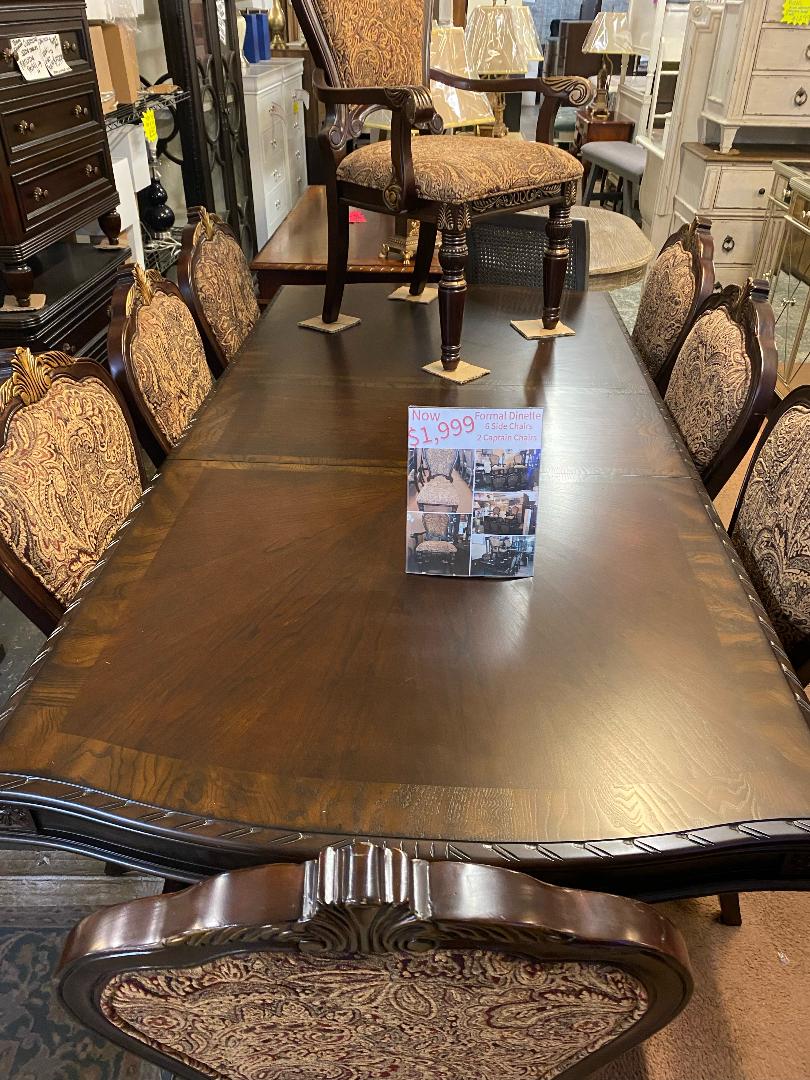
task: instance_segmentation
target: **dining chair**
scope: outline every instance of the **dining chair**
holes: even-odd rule
[[[685,442],[709,495],[714,498],[737,468],[756,437],[773,400],[777,370],[774,316],[768,297],[768,282],[749,280],[746,286],[731,285],[706,301],[681,347],[672,370],[664,400]]]
[[[439,302],[441,329],[441,371],[454,372],[459,366],[466,283],[467,234],[473,220],[520,208],[549,205],[548,248],[545,257],[543,324],[549,331],[557,327],[567,259],[570,213],[583,167],[572,155],[552,144],[554,119],[560,104],[583,105],[594,95],[588,79],[573,77],[549,79],[471,79],[428,67],[433,0],[293,0],[293,5],[316,66],[313,84],[328,113],[319,140],[325,166],[329,232],[327,281],[321,320],[308,320],[312,328],[334,332],[360,321],[341,314],[348,254],[350,206],[421,221],[410,295],[422,296],[435,247],[437,231],[441,231]],[[544,95],[535,141],[441,135],[442,122],[433,105],[428,86],[430,79],[459,89],[486,92],[538,90]],[[351,148],[368,116],[380,108],[392,110],[391,140]]]
[[[203,207],[195,207],[188,210],[189,222],[182,234],[182,249],[177,268],[178,283],[183,298],[195,317],[205,343],[210,365],[215,375],[219,375],[233,359],[259,320],[260,314],[250,269],[238,240],[223,220]]]
[[[131,412],[141,444],[156,465],[160,465],[168,453],[183,437],[200,406],[212,390],[214,383],[203,344],[194,319],[177,287],[162,277],[157,270],[145,270],[137,264],[122,276],[115,288],[111,303],[111,319],[108,335],[108,363],[112,374]]]
[[[351,1080],[396,1074],[415,1080],[465,1080],[475,1076],[572,1080],[584,1077],[669,1023],[687,1002],[693,987],[685,945],[675,927],[646,904],[610,895],[559,888],[499,867],[411,858],[399,848],[358,842],[326,849],[306,863],[278,863],[219,875],[185,890],[105,908],[82,921],[68,937],[58,977],[61,1000],[80,1022],[118,1046],[189,1080],[275,1080],[295,1076]]]
[[[443,564],[448,570],[452,569],[458,550],[455,541],[454,519],[450,514],[426,513],[422,516],[422,530],[411,534],[416,543],[414,550],[417,566],[421,569],[426,569],[437,563]]]
[[[802,385],[790,393],[772,411],[752,457],[729,526],[730,538],[788,658],[802,683],[810,682],[810,388]]]
[[[516,213],[474,223],[468,233],[468,254],[466,276],[469,284],[518,286],[543,289],[543,263],[548,244],[546,230],[547,218],[530,214]],[[572,219],[568,261],[565,276],[565,288],[575,292],[587,290],[590,262],[589,237],[589,223],[583,219]]]
[[[454,480],[454,472],[456,468],[458,454],[457,450],[424,449],[421,453],[421,466],[419,474],[423,482],[417,493],[417,506],[420,511],[431,509],[453,513],[457,511],[460,500],[460,491]]]
[[[11,365],[11,375],[0,387],[0,590],[46,634],[51,633],[141,498],[147,479],[136,449],[134,428],[123,398],[109,374],[95,362],[53,351],[34,356],[27,348],[3,352]]]
[[[663,395],[676,357],[698,311],[714,290],[715,278],[713,259],[714,244],[711,234],[711,221],[697,216],[690,225],[684,225],[668,238],[650,269],[642,292],[636,321],[631,335],[646,368]]]

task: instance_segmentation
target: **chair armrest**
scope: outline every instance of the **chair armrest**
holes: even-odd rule
[[[436,114],[428,88],[424,86],[336,88],[328,85],[321,70],[317,69],[313,74],[313,85],[318,97],[327,104],[375,106],[402,112],[412,125],[418,127],[430,124]]]
[[[567,104],[573,106],[584,105],[594,97],[594,90],[589,80],[582,77],[527,78],[519,76],[509,76],[493,79],[470,78],[431,68],[430,78],[462,90],[477,92],[510,92],[537,91],[543,93],[545,97],[560,98]]]

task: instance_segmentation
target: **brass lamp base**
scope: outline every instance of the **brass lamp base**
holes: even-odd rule
[[[418,246],[419,232],[419,221],[403,218],[396,218],[395,231],[381,246],[380,257],[400,261],[405,265],[409,265],[413,260]]]

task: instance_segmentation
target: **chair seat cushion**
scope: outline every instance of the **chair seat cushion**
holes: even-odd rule
[[[638,180],[643,176],[646,164],[647,153],[645,149],[635,144],[622,141],[587,142],[580,150],[582,158],[595,165],[632,180]]]
[[[431,540],[423,542],[417,546],[416,551],[421,554],[451,555],[455,555],[457,551],[457,547],[448,541]]]
[[[453,482],[445,477],[437,477],[430,480],[417,494],[417,502],[419,506],[432,505],[441,505],[457,507],[459,503],[459,493]]]
[[[500,194],[531,189],[578,179],[582,173],[582,166],[572,155],[558,147],[545,144],[515,140],[458,136],[419,136],[412,139],[412,152],[417,193],[420,198],[440,203],[459,204],[483,199]],[[349,153],[338,168],[338,179],[382,191],[392,183],[391,142],[376,142]]]

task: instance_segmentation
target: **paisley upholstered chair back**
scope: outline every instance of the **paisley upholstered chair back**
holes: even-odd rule
[[[333,85],[347,87],[392,86],[417,86],[426,84],[425,55],[429,19],[425,0],[298,0],[295,7],[303,26],[311,25],[313,30],[307,39],[318,38],[321,43],[325,70]]]
[[[18,349],[11,360],[12,374],[0,387],[0,581],[4,592],[47,633],[51,631],[140,498],[145,480],[134,446],[134,432],[123,403],[109,375],[92,361],[82,361],[57,352],[33,356],[27,349]]]
[[[136,265],[132,277],[120,284],[114,293],[108,347],[110,368],[135,418],[140,440],[158,465],[184,435],[199,408],[214,386],[203,343],[193,317],[176,286],[166,280],[155,270],[145,271]]]
[[[451,518],[449,514],[430,513],[426,513],[422,515],[423,526],[426,540],[447,540],[451,539],[449,535],[451,522]]]
[[[178,266],[178,281],[183,298],[194,313],[209,348],[209,357],[217,374],[232,361],[259,320],[260,314],[251,273],[243,252],[232,232],[222,220],[201,207],[190,210],[189,223],[183,234],[183,250]]]
[[[753,457],[730,524],[731,539],[779,638],[802,681],[807,683],[810,654],[810,387],[800,387],[785,398],[772,415]]]
[[[668,238],[649,271],[640,302],[632,338],[649,373],[663,393],[676,355],[700,307],[714,289],[713,245],[709,222],[696,218],[690,226],[684,226]]]
[[[734,285],[707,301],[680,349],[672,371],[665,397],[668,408],[711,495],[716,494],[740,462],[756,436],[773,397],[776,379],[776,353],[773,345],[774,321],[766,283],[750,283],[744,288]]]
[[[425,449],[423,453],[425,467],[430,478],[440,477],[442,476],[451,479],[457,460],[458,454],[456,450]]]
[[[683,942],[672,926],[645,905],[601,894],[568,892],[498,868],[411,860],[403,851],[369,844],[327,849],[306,866],[278,864],[219,877],[181,893],[139,901],[97,914],[76,928],[66,948],[61,976],[62,999],[83,1021],[121,1045],[166,1068],[182,1066],[182,1076],[248,1080],[282,1080],[294,1076],[356,1080],[396,1074],[415,1080],[468,1080],[475,1076],[550,1079],[583,1077],[668,1022],[689,998],[690,982]]]

